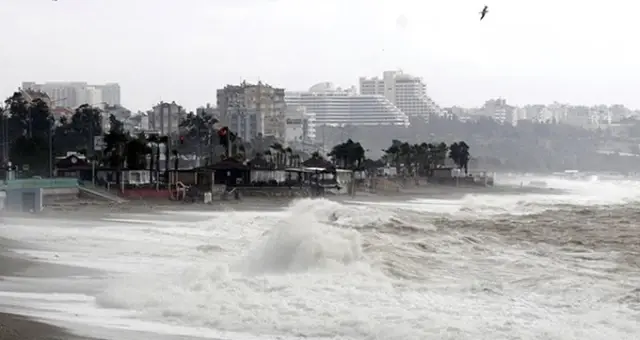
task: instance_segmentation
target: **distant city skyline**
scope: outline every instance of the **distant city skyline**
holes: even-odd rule
[[[289,91],[301,91],[316,83],[328,81],[346,88],[357,84],[359,76],[373,77],[386,70],[400,69],[424,79],[429,97],[440,106],[478,107],[488,98],[506,97],[514,105],[558,102],[587,105],[604,104],[623,104],[632,108],[640,108],[640,98],[635,94],[640,85],[640,48],[633,43],[640,26],[630,1],[609,0],[604,8],[599,2],[587,1],[580,4],[542,0],[531,3],[495,0],[490,4],[491,14],[480,23],[476,15],[483,4],[469,0],[452,2],[408,0],[373,2],[363,0],[308,2],[285,0],[262,1],[190,0],[188,7],[181,2],[162,0],[111,0],[71,1],[5,0],[0,8],[0,30],[7,32],[0,55],[0,93],[8,97],[23,81],[81,80],[90,83],[118,82],[122,88],[122,104],[134,110],[146,110],[160,101],[176,101],[189,110],[216,100],[216,89],[245,80],[256,84],[258,80]]]
[[[99,106],[104,104],[114,106],[121,106],[121,90],[118,83],[92,84],[80,81],[47,82],[39,83],[31,81],[23,81],[20,88],[26,90],[32,90],[45,93],[49,96],[54,107],[63,107],[74,108],[86,104],[94,106]]]
[[[168,101],[161,100],[139,108],[129,106],[121,101],[121,92],[127,92],[116,82],[112,82],[100,84],[90,84],[85,81],[44,81],[40,82],[30,81],[22,81],[20,85],[14,88],[7,96],[20,89],[30,89],[47,93],[53,102],[59,106],[76,107],[83,104],[98,105],[117,105],[122,106],[134,112],[148,112],[159,103]],[[515,104],[502,96],[497,96],[492,98],[486,98],[480,103],[469,106],[456,104],[450,105],[441,105],[429,97],[430,104],[434,104],[438,111],[433,113],[438,113],[444,108],[478,109],[483,107],[488,101],[502,99],[509,101],[509,105],[521,108],[528,106],[536,106],[541,105],[546,106],[563,105],[593,107],[622,105],[633,111],[640,111],[640,108],[631,107],[622,103],[596,103],[592,104],[563,102],[555,100],[547,103],[533,103]],[[305,90],[296,90],[284,88],[285,92],[290,96],[298,97],[302,94],[315,92],[321,85],[331,87],[338,93],[351,93],[361,95],[368,95],[377,94],[384,97],[384,91],[363,89],[364,82],[377,81],[384,85],[384,77],[380,78],[376,76],[369,77],[361,76],[359,86],[353,85],[344,88],[337,86],[331,81],[320,82]],[[212,99],[208,99],[197,104],[192,107],[180,105],[187,112],[196,111],[207,106],[216,107],[217,93]],[[66,87],[80,89],[87,92],[82,95],[69,96]],[[395,73],[410,77],[415,77],[400,70],[390,71],[385,71]],[[402,111],[410,115],[412,110],[416,110],[399,105]],[[222,84],[220,88],[230,85],[234,86],[239,83],[233,84]],[[256,84],[261,81],[251,82],[244,80],[242,81],[251,84]],[[169,100],[168,102],[182,103],[177,100]],[[268,86],[279,87],[265,81]],[[103,96],[103,91],[107,91],[107,95]]]

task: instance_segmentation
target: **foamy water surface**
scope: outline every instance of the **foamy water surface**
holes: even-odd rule
[[[38,249],[16,249],[20,253],[45,261],[103,270],[105,274],[49,279],[9,278],[0,284],[0,302],[39,317],[65,322],[176,335],[232,339],[301,338],[374,339],[637,339],[640,329],[640,276],[636,249],[626,243],[604,247],[573,242],[581,237],[567,221],[567,233],[560,233],[564,220],[545,221],[543,227],[527,215],[567,211],[628,204],[640,199],[640,183],[632,181],[600,181],[595,178],[577,181],[555,178],[505,178],[514,183],[543,179],[549,187],[567,189],[566,193],[543,195],[469,195],[459,200],[425,199],[379,202],[361,200],[339,203],[326,200],[301,200],[280,211],[206,212],[165,211],[154,214],[114,214],[92,221],[6,218],[0,228],[0,236],[36,244]],[[582,217],[594,233],[616,233],[613,226],[597,225],[596,217]],[[536,233],[536,239],[516,236],[508,228],[522,232],[553,227],[554,234]],[[636,226],[628,225],[624,231],[632,234]]]

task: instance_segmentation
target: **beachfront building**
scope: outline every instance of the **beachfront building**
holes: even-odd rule
[[[403,112],[410,117],[418,117],[428,121],[429,115],[443,115],[444,111],[427,95],[426,86],[421,77],[412,76],[401,71],[385,71],[382,78],[374,77],[372,78],[360,77],[359,81],[360,91],[360,95],[381,95]]]
[[[346,90],[334,87],[331,82],[323,82],[313,86],[307,91],[300,92],[286,91],[285,100],[289,106],[304,106],[307,112],[315,115],[315,124],[330,126],[379,126],[383,125],[408,126],[409,122],[408,116],[383,96],[379,95],[359,95],[354,88]]]
[[[283,141],[286,133],[285,115],[287,106],[284,99],[284,89],[276,88],[261,82],[254,84],[244,82],[239,85],[229,85],[217,90],[217,108],[221,123],[226,125],[240,137],[248,141],[259,135],[272,136]]]
[[[301,143],[314,141],[316,136],[315,127],[315,114],[306,111],[305,106],[292,106],[288,105],[287,107],[285,119],[285,142],[289,143],[293,143],[297,142]]]

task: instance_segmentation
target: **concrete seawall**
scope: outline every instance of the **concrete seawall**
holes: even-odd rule
[[[77,186],[76,187],[66,188],[43,188],[43,195],[46,196],[69,196],[73,195],[76,196],[79,194],[79,190]]]
[[[75,179],[63,178],[41,179],[33,178],[35,179],[17,179],[0,182],[0,201],[0,211],[7,206],[7,202],[13,202],[12,206],[22,209],[27,206],[31,207],[34,203],[36,206],[49,205],[51,202],[73,200],[77,199],[79,194],[78,181]],[[25,192],[41,189],[41,198],[33,198],[25,200]]]

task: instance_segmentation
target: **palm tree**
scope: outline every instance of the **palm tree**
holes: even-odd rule
[[[283,156],[284,150],[282,144],[281,144],[277,142],[271,145],[270,148],[275,151],[276,155],[276,165],[279,169],[282,165]]]
[[[147,140],[149,147],[149,154],[150,158],[149,165],[149,173],[150,179],[154,178],[153,174],[154,172],[155,167],[157,167],[157,164],[153,164],[156,162],[156,159],[159,163],[159,139],[157,135],[153,134],[147,138]]]
[[[338,167],[344,168],[346,166],[347,158],[347,154],[346,143],[341,143],[334,146],[331,151],[328,155],[331,159],[334,164]]]
[[[416,174],[420,175],[425,173],[430,166],[430,162],[429,145],[424,142],[423,143],[414,145],[414,148],[416,152],[416,168],[417,166]]]
[[[209,145],[211,150],[212,148],[214,139],[214,125],[220,121],[211,115],[203,113],[195,114],[191,111],[187,116],[180,121],[179,126],[182,136],[184,136],[186,140],[185,144],[181,146],[182,149],[191,151],[195,148],[198,157],[202,157],[202,145]]]
[[[456,141],[449,146],[449,158],[455,163],[457,167],[460,167],[460,147]]]
[[[435,164],[439,166],[443,166],[445,165],[445,161],[447,156],[448,148],[447,144],[443,142],[442,142],[437,145],[438,146],[433,146],[435,150]]]
[[[293,154],[293,150],[289,147],[288,146],[285,150],[284,148],[284,155],[285,159],[284,162],[287,167],[291,166],[290,165],[290,162],[292,154]]]
[[[167,136],[164,136],[160,137],[159,142],[164,145],[165,166],[165,173],[168,174],[170,157],[170,152],[169,137]],[[159,170],[159,165],[158,168]]]
[[[465,175],[468,174],[468,164],[470,159],[470,155],[469,151],[470,147],[463,141],[458,142],[459,152],[459,166],[463,168],[464,168],[465,174]]]
[[[268,149],[264,151],[263,155],[264,155],[267,162],[271,165],[273,165],[273,159],[272,152]]]
[[[392,143],[390,147],[385,150],[383,150],[385,153],[389,162],[394,165],[398,174],[400,173],[400,145],[403,143],[398,140],[392,140]]]
[[[245,147],[243,143],[236,143],[238,144],[233,144],[233,158],[234,158],[239,161],[244,161],[246,158],[246,151]]]
[[[401,160],[402,159],[404,167],[404,175],[409,175],[411,174],[413,169],[412,165],[413,157],[413,153],[412,147],[409,143],[405,142],[404,142],[400,145],[399,150]]]
[[[301,158],[299,154],[294,154],[292,157],[292,166],[295,167],[299,167],[301,162],[300,163]]]

